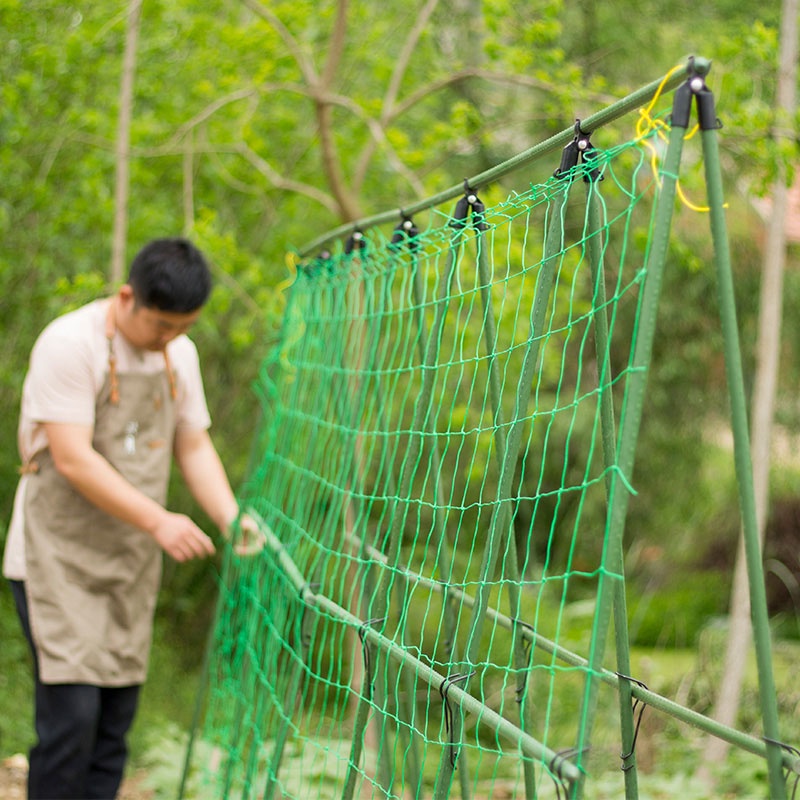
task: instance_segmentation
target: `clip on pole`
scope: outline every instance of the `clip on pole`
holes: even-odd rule
[[[344,252],[349,255],[355,250],[361,250],[364,248],[365,244],[364,234],[357,228],[348,238],[345,245]]]
[[[365,639],[367,627],[371,627],[375,624],[386,620],[386,617],[368,619],[362,623],[358,630],[358,635],[362,645],[362,652],[365,670],[365,682],[368,696],[367,699],[371,701],[373,690],[373,678],[371,670],[371,664],[369,647]]]
[[[573,748],[569,748],[560,750],[555,753],[548,766],[547,771],[554,783],[556,791],[556,796],[557,800],[561,800],[563,791],[564,800],[569,799],[569,788],[566,783],[563,774],[563,765],[570,759],[587,752],[589,748],[587,747],[581,749]]]
[[[560,179],[566,177],[568,173],[576,167],[581,159],[586,163],[591,163],[596,155],[596,150],[590,141],[591,133],[584,132],[581,128],[580,119],[577,119],[575,125],[575,139],[563,148],[560,167],[554,172],[554,177]],[[593,168],[584,175],[584,182],[591,182],[603,179],[599,169]]]
[[[477,190],[470,188],[467,177],[464,180],[464,195],[457,203],[450,226],[461,231],[465,226],[468,213],[472,213],[472,222],[473,226],[477,231],[482,232],[486,231],[489,227],[484,221],[485,206],[482,201],[478,198]]]
[[[638,707],[638,716],[636,720],[630,751],[620,755],[622,762],[621,771],[626,772],[633,768],[633,764],[626,764],[627,761],[634,755],[640,727],[646,704],[638,698],[634,698],[632,706],[632,713],[635,717]],[[646,690],[648,689],[645,683],[630,676],[617,672],[617,676],[620,680],[624,680],[637,685]]]
[[[716,116],[714,96],[707,86],[704,78],[698,71],[693,71],[684,83],[676,90],[671,119],[671,125],[685,129],[689,127],[692,100],[694,99],[697,107],[698,120],[701,131],[712,130],[721,128],[721,122]]]
[[[410,217],[404,213],[401,208],[401,222],[395,227],[392,239],[389,246],[393,249],[399,249],[399,246],[405,241],[412,251],[418,249],[419,243],[415,240],[419,234],[419,230]]]
[[[455,684],[466,681],[475,674],[474,670],[468,673],[448,675],[442,682],[439,687],[439,692],[443,700],[445,728],[449,736],[449,747],[450,765],[455,770],[458,754],[454,737],[453,712],[450,706],[449,697],[449,689]]]

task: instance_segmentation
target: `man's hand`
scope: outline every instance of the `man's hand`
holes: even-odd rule
[[[262,551],[266,542],[266,538],[258,523],[253,517],[243,513],[232,526],[231,534],[233,537],[233,549],[236,554],[240,556],[249,556],[254,555]]]
[[[213,555],[215,549],[210,539],[187,516],[170,512],[125,479],[92,445],[93,426],[55,423],[43,423],[56,469],[80,493],[100,509],[150,534],[168,555],[180,562]]]
[[[166,511],[157,524],[151,531],[151,535],[167,554],[179,562],[208,557],[215,553],[214,545],[210,538],[187,516]]]

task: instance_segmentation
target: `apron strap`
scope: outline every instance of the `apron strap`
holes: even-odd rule
[[[119,382],[117,370],[117,361],[113,343],[114,337],[117,329],[116,322],[116,307],[117,297],[112,297],[107,310],[105,332],[108,343],[108,358],[110,391],[109,402],[113,405],[119,405]],[[170,396],[174,402],[177,398],[177,385],[175,375],[166,348],[162,349],[170,390]]]

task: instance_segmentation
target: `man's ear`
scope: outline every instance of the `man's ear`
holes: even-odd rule
[[[117,294],[119,301],[123,308],[129,309],[135,302],[135,296],[132,287],[128,284],[124,284],[119,289]]]

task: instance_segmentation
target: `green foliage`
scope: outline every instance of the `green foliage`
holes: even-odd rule
[[[23,638],[12,595],[6,582],[0,583],[0,640],[3,644],[0,650],[0,723],[0,754],[8,755],[27,751],[33,742],[33,688],[31,655],[27,643]]]
[[[692,573],[674,571],[663,583],[652,586],[629,602],[630,637],[633,644],[642,647],[673,647],[684,648],[694,646],[701,630],[715,617],[725,613],[730,587],[730,577],[708,571]]]

